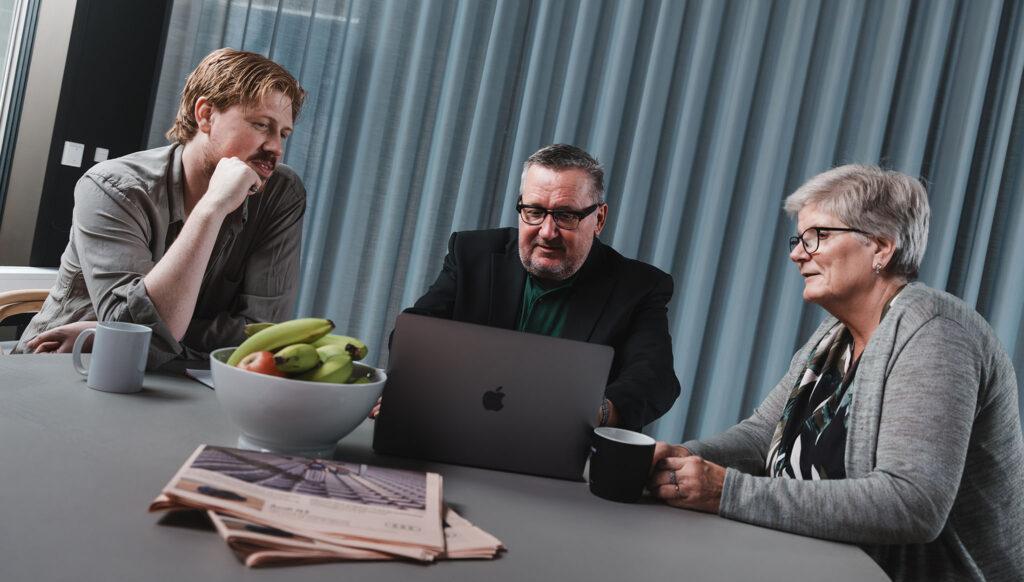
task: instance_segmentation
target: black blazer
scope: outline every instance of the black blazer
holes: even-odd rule
[[[673,356],[667,318],[667,305],[674,289],[671,276],[650,265],[624,257],[595,238],[591,252],[580,270],[561,337],[611,346],[616,350],[605,394],[618,410],[623,428],[635,429],[660,417],[672,406],[681,389],[673,368]],[[456,232],[451,235],[442,270],[431,287],[407,312],[515,330],[527,274],[519,258],[517,229],[505,229]]]

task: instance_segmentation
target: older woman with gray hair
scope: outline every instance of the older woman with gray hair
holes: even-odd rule
[[[859,544],[896,580],[1024,580],[1024,454],[1015,374],[1007,354],[984,319],[958,298],[913,282],[917,275],[927,239],[929,208],[924,187],[913,177],[869,166],[846,165],[814,177],[786,199],[785,210],[797,219],[797,235],[790,238],[790,257],[804,279],[803,298],[824,308],[830,315],[793,358],[788,372],[751,416],[718,436],[674,446],[659,442],[649,487],[655,496],[674,506],[718,513],[724,517],[804,535]]]

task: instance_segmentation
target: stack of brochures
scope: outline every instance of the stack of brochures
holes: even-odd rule
[[[443,504],[441,475],[436,474],[220,447],[200,445],[149,507],[150,511],[204,509],[220,535],[248,567],[330,561],[407,559],[427,562],[442,559],[491,559],[504,549],[502,543]]]

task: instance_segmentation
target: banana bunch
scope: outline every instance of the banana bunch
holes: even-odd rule
[[[328,319],[306,318],[280,323],[253,323],[245,327],[246,340],[239,346],[228,360],[228,365],[236,365],[252,371],[275,375],[284,375],[299,380],[332,383],[368,383],[373,369],[353,363],[366,357],[369,349],[364,342],[350,336],[330,335],[335,325]]]

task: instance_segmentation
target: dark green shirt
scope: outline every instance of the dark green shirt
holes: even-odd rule
[[[555,337],[560,337],[563,331],[575,276],[555,287],[545,288],[532,276],[527,276],[516,329],[522,331]]]

